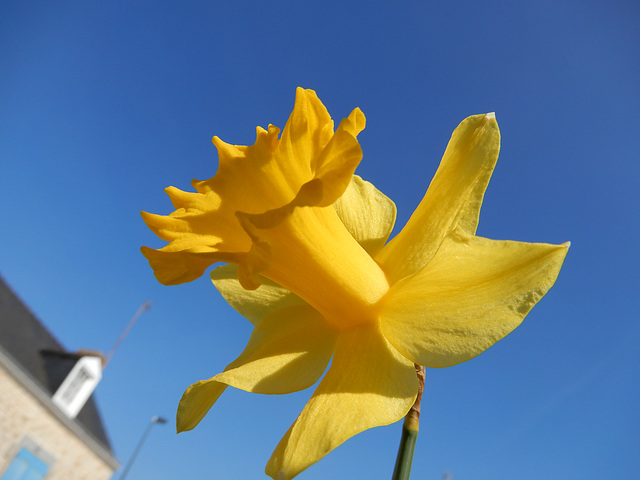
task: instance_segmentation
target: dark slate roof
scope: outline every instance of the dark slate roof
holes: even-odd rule
[[[53,395],[80,356],[66,351],[63,347],[36,317],[31,312],[14,293],[0,276],[0,345],[13,359],[49,396]],[[74,420],[89,434],[108,451],[112,450],[92,395]]]

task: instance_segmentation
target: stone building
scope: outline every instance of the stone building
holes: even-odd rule
[[[0,480],[28,479],[33,480],[108,480],[118,466],[91,393],[100,378],[102,359],[100,353],[90,352],[67,353],[62,346],[20,300],[0,277]]]

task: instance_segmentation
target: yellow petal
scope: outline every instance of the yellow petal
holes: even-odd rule
[[[148,261],[158,281],[164,285],[176,285],[194,280],[201,276],[206,270],[215,260],[199,255],[191,254],[187,252],[167,252],[160,249],[157,250],[142,246],[140,250]]]
[[[333,132],[333,122],[314,91],[298,89],[293,111],[283,131],[282,138],[278,139],[279,129],[271,124],[267,130],[258,127],[256,141],[252,146],[229,145],[215,136],[213,140],[219,152],[219,166],[217,174],[209,180],[192,182],[197,192],[183,192],[172,187],[166,190],[176,210],[168,216],[154,215],[142,212],[144,220],[157,235],[170,243],[157,251],[144,246],[143,253],[149,260],[159,281],[165,284],[178,284],[199,277],[208,266],[219,261],[238,264],[240,268],[239,276],[244,288],[256,288],[259,284],[257,274],[266,269],[273,260],[268,243],[262,242],[246,229],[250,219],[260,228],[284,221],[296,207],[316,206],[323,207],[330,206],[345,190],[363,154],[355,136],[364,126],[364,115],[357,108],[341,122],[336,132]]]
[[[368,253],[373,256],[384,246],[393,228],[396,216],[396,209],[395,204],[372,184],[354,175],[349,186],[343,194],[333,205],[341,220],[349,232]]]
[[[493,114],[469,116],[456,128],[448,145],[440,165],[423,199],[401,232],[388,243],[375,258],[389,276],[392,283],[419,270],[434,256],[447,234],[458,226],[471,234],[475,233],[480,208],[486,187],[498,157],[500,142],[500,136],[497,123]]]
[[[329,363],[335,344],[335,332],[331,329],[317,312],[307,305],[292,305],[275,311],[258,322],[245,349],[237,359],[226,367],[225,371],[210,379],[197,382],[186,390],[179,404],[177,416],[177,427],[179,432],[192,429],[199,423],[223,392],[227,385],[256,393],[273,394],[291,393],[311,386],[319,379]]]
[[[209,410],[226,389],[227,385],[211,380],[203,380],[193,384],[187,388],[182,397],[179,404],[176,417],[176,427],[178,433],[185,431],[191,430],[196,427]]]
[[[334,349],[336,333],[312,307],[302,304],[281,308],[268,315],[258,322],[243,353],[220,374],[216,375],[213,380],[241,389],[255,393],[272,394],[283,394],[301,390],[314,384],[326,369]]]
[[[342,120],[337,130],[320,155],[317,162],[315,176],[315,181],[322,181],[322,199],[312,204],[322,207],[331,205],[342,195],[350,183],[352,176],[362,157],[362,150],[355,136],[364,128],[365,116],[357,107],[348,118]]]
[[[381,315],[382,331],[391,344],[402,354],[416,363],[431,367],[446,367],[471,359],[504,337],[518,326],[529,311],[545,294],[555,282],[569,245],[534,244],[506,241],[496,241],[469,235],[458,229],[443,242],[439,251],[427,266],[415,274],[393,285],[386,298]]]
[[[334,124],[328,112],[314,91],[297,88],[294,108],[283,130],[279,148],[282,159],[309,159],[312,163],[296,162],[295,168],[300,172],[302,176],[309,176],[308,172],[315,171],[317,156],[329,141],[333,133]]]
[[[270,228],[247,227],[251,234],[270,246],[274,260],[269,267],[261,273],[297,295],[321,313],[326,320],[338,328],[349,328],[358,323],[375,320],[374,307],[388,290],[389,286],[385,274],[371,257],[357,242],[346,229],[332,206],[321,208],[300,208],[291,213],[285,220]]]
[[[266,473],[274,479],[287,480],[292,478],[351,437],[367,429],[392,423],[402,418],[413,405],[417,392],[417,380],[413,363],[398,354],[381,335],[376,325],[368,325],[343,332],[339,337],[331,367],[300,415],[280,442],[266,466]]]
[[[284,307],[296,304],[304,304],[303,300],[288,290],[269,279],[260,276],[261,284],[259,288],[254,290],[247,290],[242,287],[238,279],[238,266],[230,264],[226,264],[215,269],[211,273],[211,278],[213,283],[224,298],[231,306],[255,325],[269,313]]]
[[[396,210],[395,204],[370,183],[354,175],[346,191],[333,205],[342,223],[359,244],[371,255],[378,251],[385,243],[394,225]],[[254,324],[267,314],[281,307],[304,302],[302,299],[268,278],[259,275],[261,286],[255,290],[245,290],[238,280],[238,269],[236,265],[228,264],[215,269],[210,273],[213,283],[230,305]]]

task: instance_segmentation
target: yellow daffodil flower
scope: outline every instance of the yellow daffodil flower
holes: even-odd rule
[[[280,137],[278,127],[257,128],[257,139],[253,146],[234,146],[213,137],[219,153],[219,172],[209,180],[192,182],[196,192],[185,192],[169,186],[166,190],[176,210],[167,217],[143,212],[145,222],[167,245],[160,249],[141,248],[160,282],[169,286],[197,279],[215,262],[229,263],[211,271],[212,281],[227,301],[256,326],[246,348],[222,373],[188,387],[178,407],[177,424],[179,432],[194,428],[228,386],[262,394],[285,394],[313,386],[332,363],[304,410],[283,437],[265,468],[273,479],[291,479],[352,436],[367,429],[396,422],[408,413],[419,389],[414,364],[444,368],[473,358],[514,330],[555,281],[569,246],[489,240],[475,235],[482,199],[499,153],[500,135],[494,114],[470,116],[455,129],[430,188],[404,228],[387,244],[396,214],[394,203],[369,183],[353,174],[363,155],[356,137],[366,124],[364,114],[357,108],[334,129],[333,121],[313,90],[297,89],[294,109]]]

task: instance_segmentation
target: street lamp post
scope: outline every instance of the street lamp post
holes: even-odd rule
[[[167,421],[164,417],[154,416],[146,428],[135,449],[127,464],[120,477],[120,480],[124,480],[126,477],[138,454],[151,430],[151,429],[155,423],[163,424]]]

